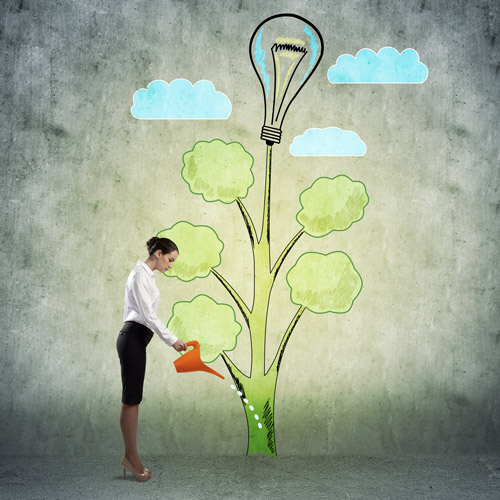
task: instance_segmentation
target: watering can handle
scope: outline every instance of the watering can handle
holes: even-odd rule
[[[190,341],[186,342],[186,345],[189,346],[193,346],[195,348],[199,346],[199,342],[195,340]]]

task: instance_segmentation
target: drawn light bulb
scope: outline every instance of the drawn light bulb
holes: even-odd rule
[[[323,40],[321,35],[314,25],[302,17],[292,14],[280,14],[268,18],[255,29],[250,42],[250,56],[254,69],[258,76],[263,90],[265,105],[265,116],[260,138],[269,145],[280,143],[283,120],[292,102],[315,70],[323,55]]]

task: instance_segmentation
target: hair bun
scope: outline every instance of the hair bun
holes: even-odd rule
[[[149,254],[152,255],[155,251],[160,250],[162,254],[169,253],[173,251],[179,252],[177,245],[171,240],[167,238],[162,238],[155,236],[148,240],[146,244]]]
[[[148,240],[146,244],[147,246],[148,252],[159,240],[159,238],[155,236]]]

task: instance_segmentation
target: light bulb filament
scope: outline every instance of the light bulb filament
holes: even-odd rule
[[[300,52],[307,53],[307,49],[305,47],[301,47],[293,44],[287,43],[275,43],[272,48],[272,50],[276,51],[281,50],[285,51],[287,50],[293,52]]]

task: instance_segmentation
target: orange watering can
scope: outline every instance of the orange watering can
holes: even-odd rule
[[[175,367],[177,372],[181,372],[204,371],[215,375],[223,379],[225,378],[216,371],[212,369],[206,365],[201,361],[200,352],[200,345],[198,341],[193,340],[186,343],[188,347],[189,346],[193,346],[193,349],[187,352],[176,360],[174,362]]]

